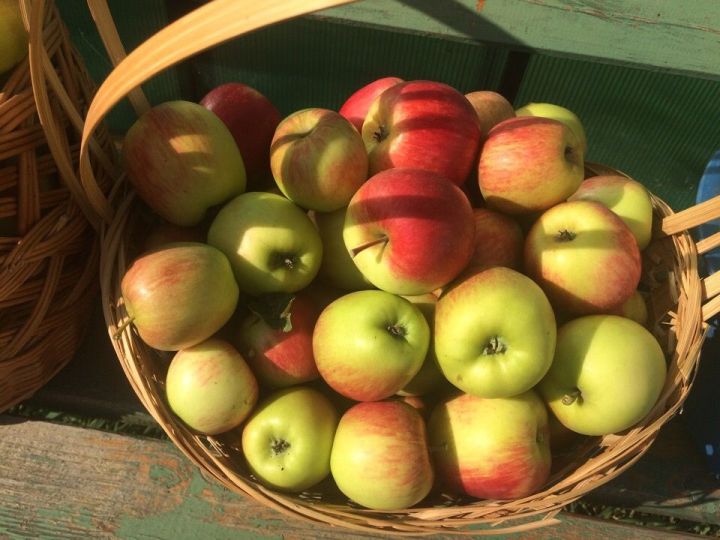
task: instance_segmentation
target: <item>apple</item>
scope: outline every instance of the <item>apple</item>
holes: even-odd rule
[[[637,241],[640,250],[645,249],[651,240],[653,213],[652,201],[646,188],[638,182],[623,176],[607,175],[590,177],[583,181],[578,189],[568,200],[586,200],[599,202],[608,208],[621,218],[630,229]]]
[[[319,108],[309,108],[295,112],[280,122],[273,137],[270,152],[270,161],[273,177],[284,195],[301,207],[325,212],[329,212],[346,206],[355,192],[366,181],[368,174],[368,159],[361,136],[346,119],[337,112]]]
[[[427,322],[418,308],[403,298],[383,291],[367,290],[349,293],[334,301],[322,311],[315,325],[313,336],[313,350],[318,371],[329,386],[339,393],[357,401],[372,401],[390,397],[406,385],[419,371],[425,358],[429,344],[430,332]]]
[[[310,216],[317,228],[323,245],[323,255],[319,272],[319,277],[325,280],[333,286],[346,291],[369,289],[374,287],[360,271],[353,261],[352,257],[345,245],[343,238],[344,225],[347,208],[343,207],[332,212],[324,213],[311,211]]]
[[[585,132],[581,122],[575,113],[564,107],[555,104],[547,103],[529,103],[515,111],[515,115],[519,117],[526,116],[550,118],[561,122],[568,126],[574,133],[580,145],[580,150],[584,157],[587,153],[587,140]]]
[[[339,489],[353,501],[365,507],[377,510],[398,510],[411,507],[426,497],[432,487],[434,476],[428,449],[425,424],[419,412],[407,404],[397,401],[357,403],[341,417],[334,439],[330,461],[331,473]]]
[[[258,384],[252,372],[239,352],[225,340],[211,338],[194,346],[178,351],[171,360],[166,376],[165,387],[168,403],[172,411],[191,428],[203,434],[214,435],[226,432],[240,425],[250,413],[256,403],[258,396]]]
[[[197,225],[211,206],[222,204],[245,190],[246,180],[243,160],[229,130],[217,116],[201,105],[185,101],[171,101],[157,105],[141,116],[127,132],[122,148],[122,158],[128,178],[142,200],[156,213],[167,221],[176,225],[189,226]]]
[[[547,411],[544,404],[534,391],[530,390],[514,397],[490,399],[463,394],[443,402],[434,409],[428,424],[429,442],[437,477],[442,486],[456,494],[466,494],[476,498],[505,500],[522,498],[538,491],[548,479],[551,466],[551,457]]]
[[[619,308],[636,290],[641,274],[641,260],[637,242],[628,227],[622,220],[600,203],[580,200],[562,203],[548,210],[540,216],[527,235],[524,254],[526,273],[542,287],[555,308],[576,315],[603,313]]]
[[[366,85],[359,89],[350,96],[339,109],[339,114],[346,118],[356,129],[359,132],[361,132],[363,123],[368,113],[371,104],[384,90],[404,81],[400,78],[391,76],[378,79]]]
[[[275,292],[295,292],[307,286],[318,273],[322,256],[322,245],[318,232],[307,215],[293,203],[282,196],[264,192],[247,192],[235,198],[223,206],[211,224],[208,233],[208,243],[218,248],[228,257],[241,290],[253,295]]]
[[[308,382],[319,377],[313,354],[312,341],[313,328],[320,313],[309,297],[301,292],[285,300],[285,306],[271,317],[266,315],[264,319],[260,313],[252,311],[241,321],[237,336],[238,349],[243,355],[261,383],[271,388],[280,388]]]
[[[611,314],[622,316],[630,319],[642,325],[646,324],[648,320],[648,312],[646,303],[644,298],[640,292],[636,290],[622,305]]]
[[[430,340],[427,353],[421,368],[411,381],[406,384],[398,393],[401,396],[420,396],[425,395],[441,388],[447,382],[439,367],[435,354],[433,341],[435,309],[437,302],[437,297],[431,293],[427,293],[422,295],[406,296],[406,299],[419,308],[428,324],[430,331]]]
[[[475,208],[473,212],[475,227],[475,245],[473,254],[465,270],[470,273],[493,266],[503,266],[519,270],[522,266],[524,243],[524,234],[519,224],[511,217],[487,208]]]
[[[551,369],[539,384],[538,389],[551,410],[564,426],[580,434],[596,436],[620,432],[633,426],[643,419],[654,407],[664,386],[666,375],[665,356],[656,339],[641,325],[629,319],[613,315],[589,315],[572,320],[559,328],[557,348]]]
[[[173,351],[187,348],[206,340],[221,328],[231,317],[238,303],[239,291],[228,260],[218,249],[202,243],[177,243],[142,255],[133,262],[122,278],[121,291],[126,310],[141,338],[146,344],[158,350]]]
[[[318,390],[305,387],[294,387],[275,392],[261,402],[246,423],[242,431],[242,449],[250,470],[263,483],[275,489],[292,492],[300,492],[311,487],[326,478],[330,472],[330,455],[338,420],[338,413],[328,399]]]
[[[369,179],[354,195],[347,209],[343,234],[346,247],[351,253],[355,264],[366,278],[378,288],[400,295],[414,295],[427,293],[445,285],[457,276],[468,263],[472,254],[475,233],[471,206],[467,198],[457,186],[435,173],[426,170],[396,168],[381,172]]]
[[[479,119],[482,134],[487,134],[494,126],[502,121],[515,117],[516,115],[512,105],[506,98],[497,92],[484,90],[467,93],[465,96],[473,107]]]
[[[237,82],[228,82],[215,87],[201,99],[200,104],[216,114],[228,128],[234,139],[243,159],[249,185],[253,187],[260,187],[270,175],[269,150],[273,134],[281,119],[280,112],[269,99],[257,90],[245,84]]]
[[[478,183],[483,197],[490,208],[509,214],[525,214],[544,210],[566,199],[576,191],[584,177],[584,163],[579,141],[571,129],[557,120],[535,117],[520,117],[506,120],[496,125],[489,133],[481,151],[478,166]]]
[[[442,372],[451,383],[463,391],[478,397],[499,398],[514,396],[527,391],[540,381],[550,367],[555,347],[556,334],[555,317],[549,301],[539,286],[523,274],[505,267],[493,267],[474,274],[454,285],[441,296],[436,307],[435,322],[435,353]]]
[[[21,61],[28,53],[28,33],[24,26],[20,12],[18,0],[0,0],[0,74],[7,72]]]
[[[371,105],[362,128],[362,136],[368,153],[371,176],[383,170],[394,168],[411,168],[434,171],[458,185],[464,183],[474,165],[479,148],[481,134],[478,119],[474,109],[465,96],[446,84],[430,81],[410,81],[396,84],[378,95]]]

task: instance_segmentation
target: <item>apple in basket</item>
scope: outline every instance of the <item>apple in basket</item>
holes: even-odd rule
[[[268,192],[249,192],[240,195],[224,205],[217,214],[208,231],[208,243],[220,249],[228,258],[241,290],[252,295],[276,292],[295,292],[307,286],[317,275],[322,257],[322,245],[318,232],[306,213],[285,197]]]
[[[21,61],[28,53],[28,34],[23,24],[17,0],[0,0],[0,75],[11,69]]]
[[[217,248],[201,243],[177,243],[143,254],[134,261],[124,275],[121,282],[121,291],[127,313],[143,341],[150,346],[160,350],[175,351],[197,344],[213,335],[229,320],[236,308],[239,296],[239,291],[228,260]]]
[[[620,307],[636,290],[641,275],[641,260],[638,245],[629,228],[618,216],[601,204],[593,201],[578,200],[559,204],[543,213],[537,220],[527,235],[524,256],[526,273],[542,287],[556,310],[577,315],[596,313],[607,313]]]
[[[346,212],[344,234],[345,244],[358,268],[369,281],[379,288],[395,294],[412,295],[427,293],[445,285],[457,276],[467,264],[472,254],[475,233],[471,206],[464,193],[444,177],[427,170],[395,168],[383,171],[370,178],[353,196]]]
[[[555,348],[556,330],[554,314],[548,299],[538,285],[521,273],[505,267],[493,267],[472,275],[454,284],[438,301],[435,318],[435,351],[440,368],[450,382],[465,392],[476,396],[490,398],[509,397],[527,391],[540,381],[550,368]]]
[[[261,402],[247,421],[242,431],[241,441],[243,453],[252,473],[264,484],[283,491],[299,492],[309,488],[326,478],[330,472],[330,455],[338,419],[338,413],[330,401],[317,389],[299,386],[276,391]]]
[[[545,210],[566,199],[576,191],[584,177],[583,155],[579,140],[572,130],[557,120],[535,117],[519,117],[506,120],[496,125],[488,134],[481,151],[478,164],[478,184],[488,207],[510,214],[526,214]]]
[[[301,292],[295,295],[271,295],[249,302],[250,313],[241,321],[236,339],[238,348],[245,358],[261,383],[270,388],[280,388],[310,381],[320,377],[314,360],[312,341],[313,330],[320,311],[315,305],[311,297]],[[278,302],[272,302],[277,297]]]
[[[434,171],[458,185],[463,184],[475,163],[481,136],[478,118],[472,106],[465,96],[446,84],[430,81],[410,81],[397,84],[387,89],[378,96],[372,104],[362,127],[362,135],[369,157],[371,176],[381,171],[392,168],[412,168]]]
[[[559,421],[566,427],[580,434],[597,436],[620,432],[635,425],[651,411],[660,396],[666,377],[666,365],[664,353],[654,336],[641,325],[627,318],[613,315],[589,315],[572,320],[559,328],[557,348],[552,366],[537,388]]]
[[[475,244],[474,251],[464,273],[469,273],[494,266],[503,266],[514,269],[520,269],[522,265],[524,244],[524,236],[520,225],[510,216],[485,208],[474,208],[473,213],[475,228]]]
[[[333,111],[320,108],[308,108],[293,113],[280,122],[273,136],[270,151],[270,160],[273,177],[284,195],[301,207],[326,212],[332,211],[346,206],[355,192],[366,181],[368,174],[368,159],[361,136],[343,116]]]
[[[371,401],[390,397],[410,382],[420,369],[426,356],[430,338],[429,327],[421,311],[406,299],[383,291],[368,290],[349,293],[332,302],[320,314],[313,333],[313,349],[317,367],[322,377],[330,387],[342,395],[358,401]]]
[[[503,96],[497,92],[484,90],[467,93],[465,96],[472,105],[475,110],[479,120],[482,134],[486,135],[494,126],[502,121],[515,117],[515,112],[511,103]]]
[[[540,489],[549,476],[551,463],[548,415],[545,405],[535,392],[531,390],[513,397],[490,399],[463,394],[444,401],[433,410],[428,424],[429,442],[439,484],[453,493],[488,499],[516,499],[532,494]]]
[[[237,82],[230,82],[215,87],[202,98],[200,104],[217,115],[229,129],[240,151],[245,167],[248,182],[251,187],[263,186],[270,177],[269,147],[274,133],[281,119],[281,114],[271,101],[257,90],[245,84]]]
[[[215,338],[211,338],[201,343],[177,352],[170,363],[166,377],[165,387],[168,403],[172,411],[189,426],[200,433],[211,435],[223,433],[240,425],[250,413],[255,405],[258,397],[258,385],[253,373],[239,352],[228,342]]]
[[[123,142],[122,153],[123,161],[128,178],[140,197],[153,211],[166,220],[176,225],[189,226],[197,225],[203,218],[210,207],[221,204],[244,191],[246,186],[245,168],[240,152],[229,130],[217,116],[201,105],[185,101],[173,101],[160,104],[143,114],[128,131]]]
[[[587,138],[582,123],[576,114],[566,108],[556,104],[540,102],[541,103],[529,103],[515,111],[515,115],[519,117],[524,116],[528,116],[550,118],[561,122],[568,126],[574,133],[580,144],[580,150],[584,157],[587,153]]]
[[[432,488],[434,476],[433,468],[430,460],[425,423],[421,415],[415,408],[399,401],[377,401],[357,404],[344,413],[338,425],[332,448],[330,464],[332,475],[339,489],[349,498],[360,505],[377,510],[395,510],[409,508],[424,499]]]
[[[391,76],[378,79],[364,86],[356,91],[343,103],[338,112],[348,120],[355,127],[358,132],[362,132],[362,126],[372,103],[384,90],[404,81],[400,78]]]

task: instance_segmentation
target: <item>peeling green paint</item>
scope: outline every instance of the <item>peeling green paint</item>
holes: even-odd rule
[[[150,468],[149,473],[150,479],[168,490],[180,483],[180,479],[176,472],[166,467],[160,465],[154,464]]]

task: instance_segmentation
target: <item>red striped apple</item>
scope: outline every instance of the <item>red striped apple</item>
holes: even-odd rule
[[[301,207],[324,212],[330,212],[346,206],[355,192],[366,181],[368,174],[368,159],[361,136],[344,117],[334,111],[318,108],[309,108],[295,112],[280,122],[273,137],[270,152],[270,163],[274,179],[284,195]]]
[[[537,492],[549,478],[551,459],[547,411],[541,399],[532,390],[513,397],[490,399],[463,394],[443,402],[434,409],[428,424],[429,441],[439,483],[456,494],[465,494],[482,499],[517,499]]]
[[[520,225],[511,217],[486,208],[475,208],[473,212],[475,227],[475,245],[473,254],[464,272],[470,273],[494,266],[503,266],[514,269],[520,269],[522,265],[522,257],[524,245],[524,236]]]
[[[274,132],[281,119],[280,113],[270,100],[257,90],[245,84],[234,82],[229,82],[216,87],[203,97],[200,104],[216,114],[228,128],[238,146],[244,162],[249,186],[255,188],[263,186],[270,178],[269,148]]]
[[[626,224],[617,216],[600,203],[589,201],[573,201],[560,204],[548,210],[540,216],[527,235],[524,253],[526,273],[541,286],[556,309],[575,315],[598,313],[607,313],[619,308],[636,290],[641,274],[641,260],[637,242]]]
[[[358,401],[370,401],[384,399],[393,395],[406,385],[419,371],[425,358],[429,344],[430,334],[428,324],[419,309],[404,298],[382,291],[369,290],[350,293],[337,299],[324,309],[317,320],[313,335],[313,350],[318,370],[329,386],[342,395]]]
[[[486,135],[494,126],[502,121],[515,117],[515,112],[511,103],[503,96],[497,92],[484,90],[467,93],[465,96],[470,102],[475,110],[479,120],[482,134]]]
[[[544,210],[566,199],[576,191],[584,177],[583,157],[577,137],[566,125],[556,120],[537,117],[519,117],[506,120],[496,125],[487,136],[481,151],[478,166],[478,181],[481,192],[489,207],[510,214],[525,214]]]
[[[339,109],[339,113],[343,116],[356,128],[358,132],[362,132],[362,126],[372,103],[383,91],[403,81],[403,80],[397,77],[386,77],[376,80],[366,85],[359,89],[350,96]]]
[[[467,98],[455,89],[443,83],[428,81],[411,81],[397,84],[387,89],[378,96],[372,104],[362,128],[362,135],[369,157],[371,176],[383,170],[394,168],[413,168],[433,171],[445,177],[457,185],[464,183],[475,163],[481,136],[477,115]]]
[[[135,260],[122,278],[121,289],[125,307],[142,340],[150,346],[160,350],[175,351],[189,347],[207,339],[216,332],[230,319],[237,305],[239,293],[228,259],[216,248],[200,243],[177,243],[146,253]]]
[[[468,263],[472,254],[475,233],[471,206],[463,192],[446,179],[430,171],[398,168],[384,171],[369,179],[352,198],[345,216],[344,241],[355,263],[365,277],[378,288],[395,294],[412,295],[427,293],[445,285],[457,276]]]
[[[349,409],[341,418],[334,439],[330,462],[331,473],[339,489],[349,498],[360,505],[377,510],[397,510],[411,507],[425,498],[432,488],[434,476],[429,454],[425,424],[419,412],[409,405],[398,401],[362,402]]]
[[[217,116],[201,105],[185,101],[173,101],[163,103],[151,109],[140,117],[127,132],[122,149],[123,161],[128,178],[140,197],[153,211],[166,220],[176,225],[189,226],[197,225],[204,217],[209,208],[223,203],[245,191],[246,184],[245,168],[240,152],[229,130]]]
[[[169,366],[165,383],[165,388],[169,406],[177,416],[193,429],[201,433],[212,435],[223,433],[240,425],[250,413],[258,399],[258,388],[256,379],[243,358],[233,346],[223,340],[212,338],[201,343],[177,352]]]

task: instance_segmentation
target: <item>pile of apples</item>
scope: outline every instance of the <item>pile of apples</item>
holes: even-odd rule
[[[158,226],[143,231],[144,247],[121,280],[126,311],[140,338],[154,349],[174,352],[164,381],[168,406],[192,431],[219,437],[240,453],[256,480],[279,491],[301,492],[330,477],[344,495],[359,505],[378,510],[405,509],[421,502],[432,490],[464,497],[513,500],[539,491],[549,478],[554,442],[574,433],[592,437],[621,432],[639,423],[655,406],[666,379],[666,361],[658,342],[643,325],[648,314],[640,292],[641,253],[651,238],[652,204],[641,184],[621,176],[584,177],[585,133],[577,115],[555,104],[531,104],[517,111],[497,92],[479,91],[464,95],[444,83],[385,77],[352,94],[338,112],[310,107],[283,118],[267,98],[245,84],[229,83],[212,90],[199,104],[183,101],[162,103],[140,117],[126,135],[122,153],[130,182],[158,219]]]

